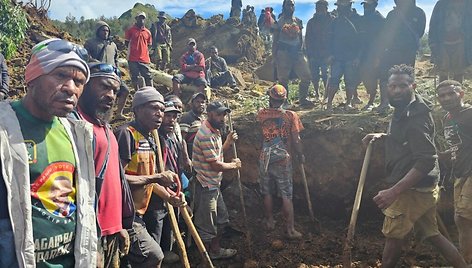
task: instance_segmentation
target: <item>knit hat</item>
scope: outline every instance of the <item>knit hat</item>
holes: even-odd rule
[[[134,95],[134,97],[132,103],[132,107],[133,109],[141,105],[149,102],[156,101],[161,103],[164,104],[164,99],[162,95],[153,87],[149,86],[147,86],[140,88]]]
[[[273,86],[267,92],[270,97],[276,100],[285,100],[287,97],[287,92],[284,86],[280,85],[281,84],[277,84]]]
[[[83,47],[65,40],[54,38],[45,40],[35,45],[32,49],[32,54],[29,62],[26,67],[25,76],[26,84],[43,75],[48,74],[58,67],[69,66],[75,67],[81,70],[86,76],[86,82],[88,82],[90,75],[90,71],[85,60],[83,58],[88,58],[88,53]]]

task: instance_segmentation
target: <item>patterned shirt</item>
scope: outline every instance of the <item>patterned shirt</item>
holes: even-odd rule
[[[197,178],[203,187],[207,187],[210,189],[215,189],[219,187],[222,179],[222,172],[212,170],[210,163],[218,161],[223,162],[223,148],[221,135],[220,131],[212,127],[209,122],[205,120],[195,136],[193,147],[193,153],[192,160],[194,168],[197,174]]]

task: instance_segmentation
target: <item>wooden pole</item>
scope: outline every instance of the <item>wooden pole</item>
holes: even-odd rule
[[[354,236],[358,213],[359,212],[362,195],[366,177],[370,160],[372,151],[372,146],[373,142],[371,141],[368,145],[365,155],[358,184],[357,190],[354,203],[347,235],[344,245],[343,256],[343,268],[351,267],[351,253],[353,241],[353,236]]]
[[[312,206],[310,194],[306,176],[304,165],[303,163],[300,163],[302,178],[305,191],[305,195],[307,200],[310,217],[313,222],[316,222]]]

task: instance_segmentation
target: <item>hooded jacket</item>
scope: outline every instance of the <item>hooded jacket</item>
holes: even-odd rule
[[[99,32],[100,28],[104,27],[108,27],[110,29],[109,25],[103,21],[98,21],[96,25],[95,37],[87,40],[84,46],[89,53],[90,57],[101,62],[109,64],[117,67],[116,61],[118,56],[118,50],[116,45],[110,38],[105,40],[99,37]],[[111,37],[111,29],[109,35]]]
[[[415,95],[415,100],[408,105],[403,111],[395,110],[394,114],[390,122],[389,128],[387,133],[385,157],[387,175],[388,173],[387,182],[393,185],[399,181],[413,168],[425,174],[424,178],[413,187],[417,189],[434,187],[438,182],[438,172],[436,150],[434,142],[435,128],[434,122],[431,113],[432,109],[431,104],[422,99],[419,95]]]
[[[431,47],[435,47],[438,48],[444,40],[445,28],[445,22],[448,18],[446,16],[446,11],[449,7],[449,0],[439,0],[436,4],[433,10],[430,22],[429,29],[428,40]],[[464,0],[464,4],[462,20],[462,33],[464,34],[465,48],[465,55],[468,65],[472,65],[472,0]],[[432,58],[436,57],[439,51],[440,50],[436,49],[432,51]]]

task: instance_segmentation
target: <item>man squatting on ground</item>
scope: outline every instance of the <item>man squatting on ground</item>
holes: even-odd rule
[[[203,122],[194,139],[192,160],[198,182],[195,185],[195,204],[194,221],[196,228],[212,259],[230,258],[236,254],[236,250],[222,248],[220,244],[222,230],[229,222],[229,217],[220,188],[223,171],[234,170],[241,168],[241,162],[239,158],[233,159],[230,163],[224,162],[223,153],[229,150],[238,137],[235,131],[229,133],[223,145],[220,130],[225,124],[225,116],[232,111],[220,102],[213,102],[207,105],[207,114],[208,118]]]
[[[157,153],[161,148],[157,141],[157,130],[161,125],[164,114],[164,98],[154,87],[144,87],[135,93],[133,100],[132,108],[135,115],[135,120],[118,128],[115,133],[118,141],[121,162],[125,168],[126,176],[131,188],[136,211],[136,215],[133,228],[128,230],[131,242],[130,251],[125,258],[133,268],[142,265],[146,267],[160,267],[164,255],[159,245],[160,237],[152,237],[146,229],[143,217],[147,210],[155,211],[164,209],[163,201],[167,201],[174,206],[182,206],[181,197],[169,194],[164,187],[172,185],[178,179],[178,175],[171,171],[164,171],[158,174],[158,158]]]
[[[464,92],[462,84],[456,81],[446,80],[438,84],[437,91],[438,99],[442,107],[448,113],[443,117],[444,135],[448,147],[446,151],[439,153],[439,159],[445,161],[451,169],[451,175],[454,180],[454,198],[455,220],[459,235],[459,244],[460,250],[467,264],[472,264],[472,178],[472,107],[468,104],[464,104],[463,100],[464,96]]]
[[[452,243],[447,240],[438,230],[436,206],[439,194],[437,157],[434,141],[435,127],[431,112],[431,104],[413,92],[416,87],[413,67],[401,64],[394,66],[390,71],[390,76],[388,80],[388,99],[394,110],[387,133],[376,133],[366,135],[363,140],[365,144],[380,139],[385,139],[385,164],[389,175],[386,180],[387,188],[379,192],[373,199],[385,216],[382,232],[386,238],[382,259],[382,267],[395,267],[401,256],[403,244],[407,235],[414,227],[418,237],[431,243],[445,258],[453,267],[466,267],[464,260]]]
[[[92,125],[84,121],[69,120],[65,117],[74,109],[86,83],[89,79],[89,68],[86,63],[87,52],[84,48],[70,42],[58,39],[49,39],[39,43],[32,48],[31,59],[26,67],[25,78],[28,89],[26,94],[21,100],[0,103],[0,167],[0,228],[1,232],[0,249],[0,267],[96,267],[97,253],[97,241],[96,218],[94,209],[95,193],[95,176],[93,166],[92,137]]]
[[[302,237],[301,233],[295,230],[294,225],[294,215],[292,197],[293,186],[292,175],[293,177],[292,163],[293,155],[297,155],[300,161],[304,163],[304,157],[302,149],[302,145],[299,134],[303,126],[296,112],[282,109],[282,106],[287,97],[287,90],[281,85],[275,85],[268,90],[269,100],[269,108],[265,108],[259,111],[256,119],[259,123],[261,127],[263,138],[263,144],[259,164],[261,191],[264,196],[264,202],[266,226],[268,230],[273,230],[275,226],[275,222],[273,216],[273,206],[272,195],[276,194],[276,186],[282,198],[283,206],[283,212],[286,223],[286,234],[289,239],[297,239]]]

